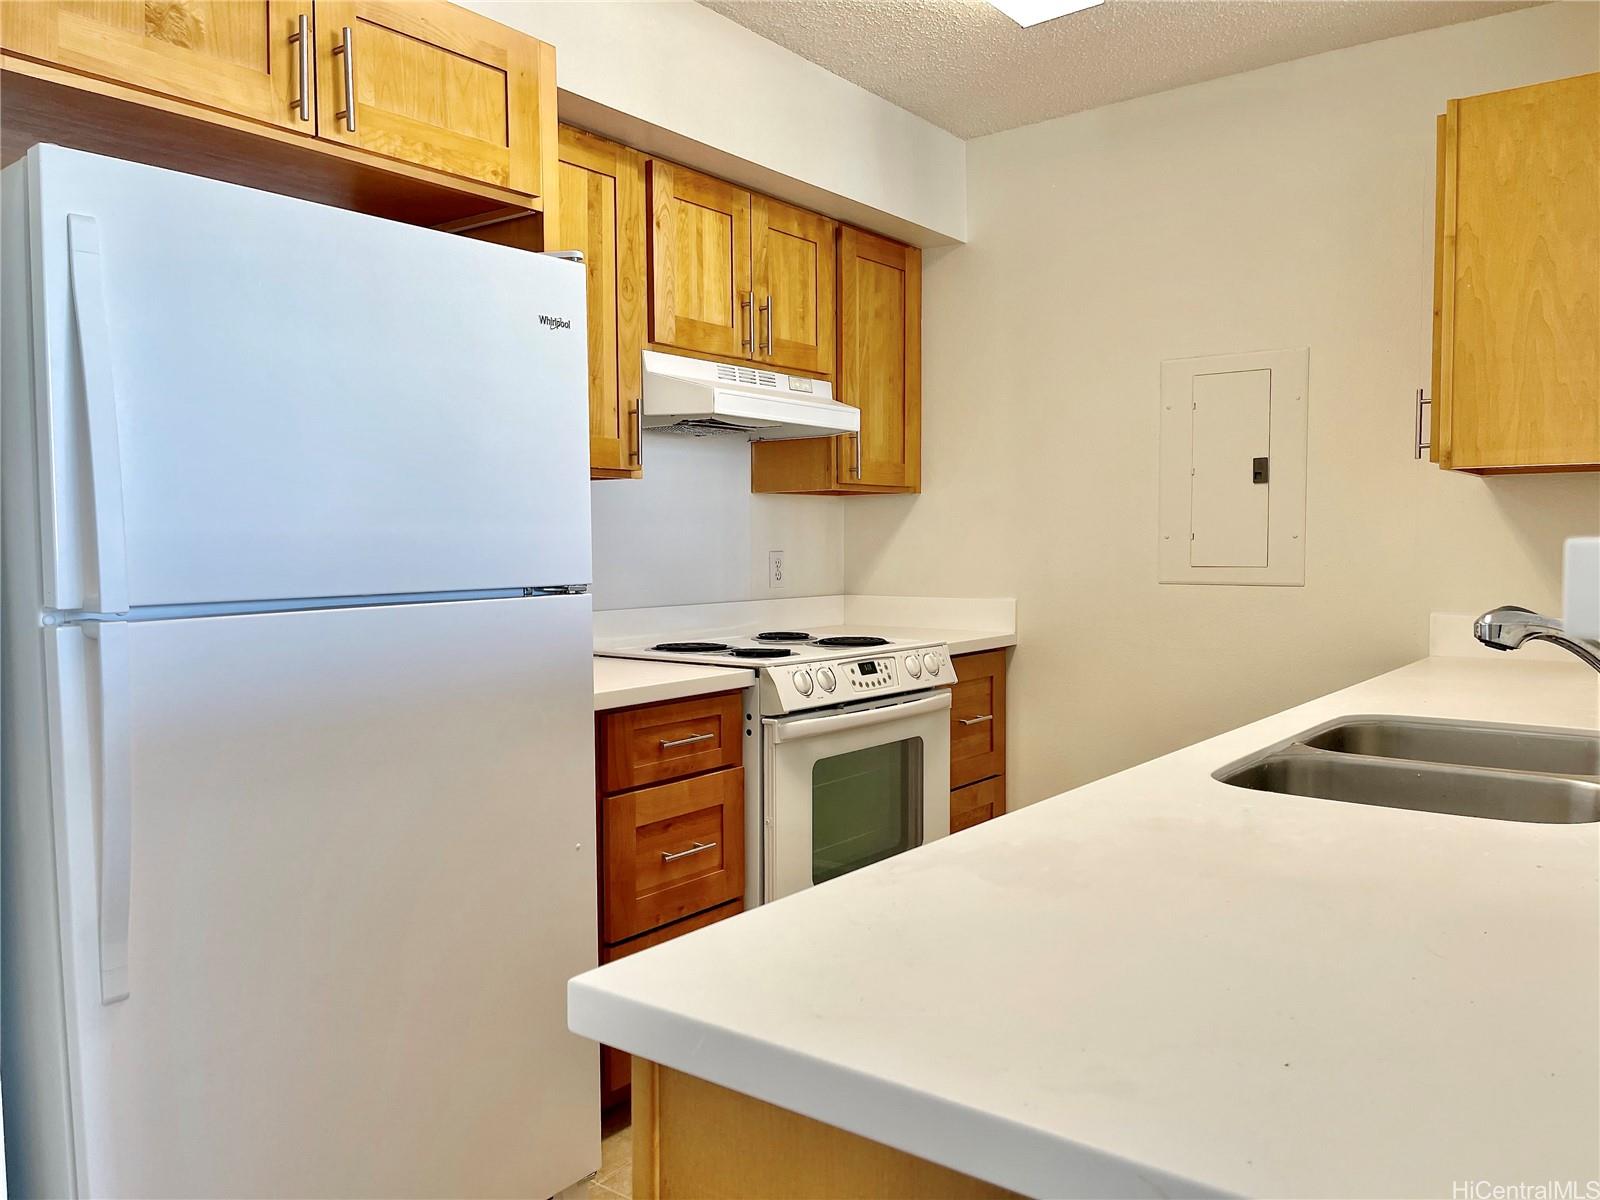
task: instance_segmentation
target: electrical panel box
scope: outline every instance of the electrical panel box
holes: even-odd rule
[[[1159,577],[1162,583],[1301,585],[1304,581],[1306,440],[1308,349],[1170,360],[1162,364]]]

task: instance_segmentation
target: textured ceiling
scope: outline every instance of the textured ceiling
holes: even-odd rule
[[[1023,30],[983,0],[700,0],[703,4],[770,40],[961,137],[973,137],[1301,57],[1532,5],[1495,0],[1111,0],[1100,6]]]

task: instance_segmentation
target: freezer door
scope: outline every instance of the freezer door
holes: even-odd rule
[[[140,606],[585,584],[590,581],[584,273],[578,264],[136,164],[41,145],[27,156],[37,330],[41,521],[49,608],[113,611]]]
[[[565,982],[597,962],[589,598],[577,595],[119,624],[90,637],[77,627],[49,631],[58,836],[66,857],[60,894],[67,934],[66,1040],[75,1091],[77,1193],[100,1196],[547,1196],[598,1168],[598,1072],[596,1047],[566,1031]]]

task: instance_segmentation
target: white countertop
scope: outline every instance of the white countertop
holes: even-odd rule
[[[755,682],[755,673],[750,669],[701,666],[677,663],[598,657],[594,658],[594,710],[599,711],[750,687]]]
[[[1600,826],[1497,822],[1247,791],[1211,780],[1213,770],[1329,718],[1356,713],[1414,714],[1584,728],[1600,726],[1600,679],[1579,664],[1432,658],[1167,756],[578,977],[569,986],[569,1021],[576,1032],[1028,1195],[1446,1196],[1456,1182],[1584,1181],[1600,1174]]]

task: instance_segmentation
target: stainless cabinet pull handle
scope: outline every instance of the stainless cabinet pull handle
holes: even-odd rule
[[[959,719],[959,723],[964,726],[970,726],[988,722],[993,720],[992,713],[967,719]]]
[[[354,91],[355,85],[354,66],[353,29],[345,25],[342,29],[342,41],[333,48],[334,55],[343,55],[343,72],[345,91],[345,108],[335,111],[335,117],[344,119],[348,132],[355,132],[357,128]]]
[[[712,731],[683,738],[670,740],[660,740],[659,745],[662,750],[711,740],[716,736]]]
[[[701,842],[697,841],[688,849],[674,853],[662,852],[662,862],[671,862],[708,850],[716,848],[717,842]]]
[[[756,315],[754,297],[754,290],[746,293],[740,308],[748,313],[747,327],[747,335],[741,339],[741,347],[753,356],[755,352],[756,340],[755,329]]]
[[[311,54],[310,17],[303,13],[298,16],[296,32],[289,37],[289,42],[298,48],[299,89],[297,98],[291,103],[291,109],[298,109],[300,118],[304,123],[312,120],[311,97]]]
[[[853,474],[855,479],[860,480],[862,475],[862,456],[861,435],[859,431],[851,434],[854,444],[854,467]]]
[[[633,464],[642,470],[643,464],[643,437],[644,429],[643,420],[642,395],[635,398],[634,411],[635,418],[634,425],[634,447],[632,453]]]
[[[761,310],[764,315],[765,335],[765,345],[761,352],[771,355],[772,351],[772,302],[770,294],[761,306]]]

